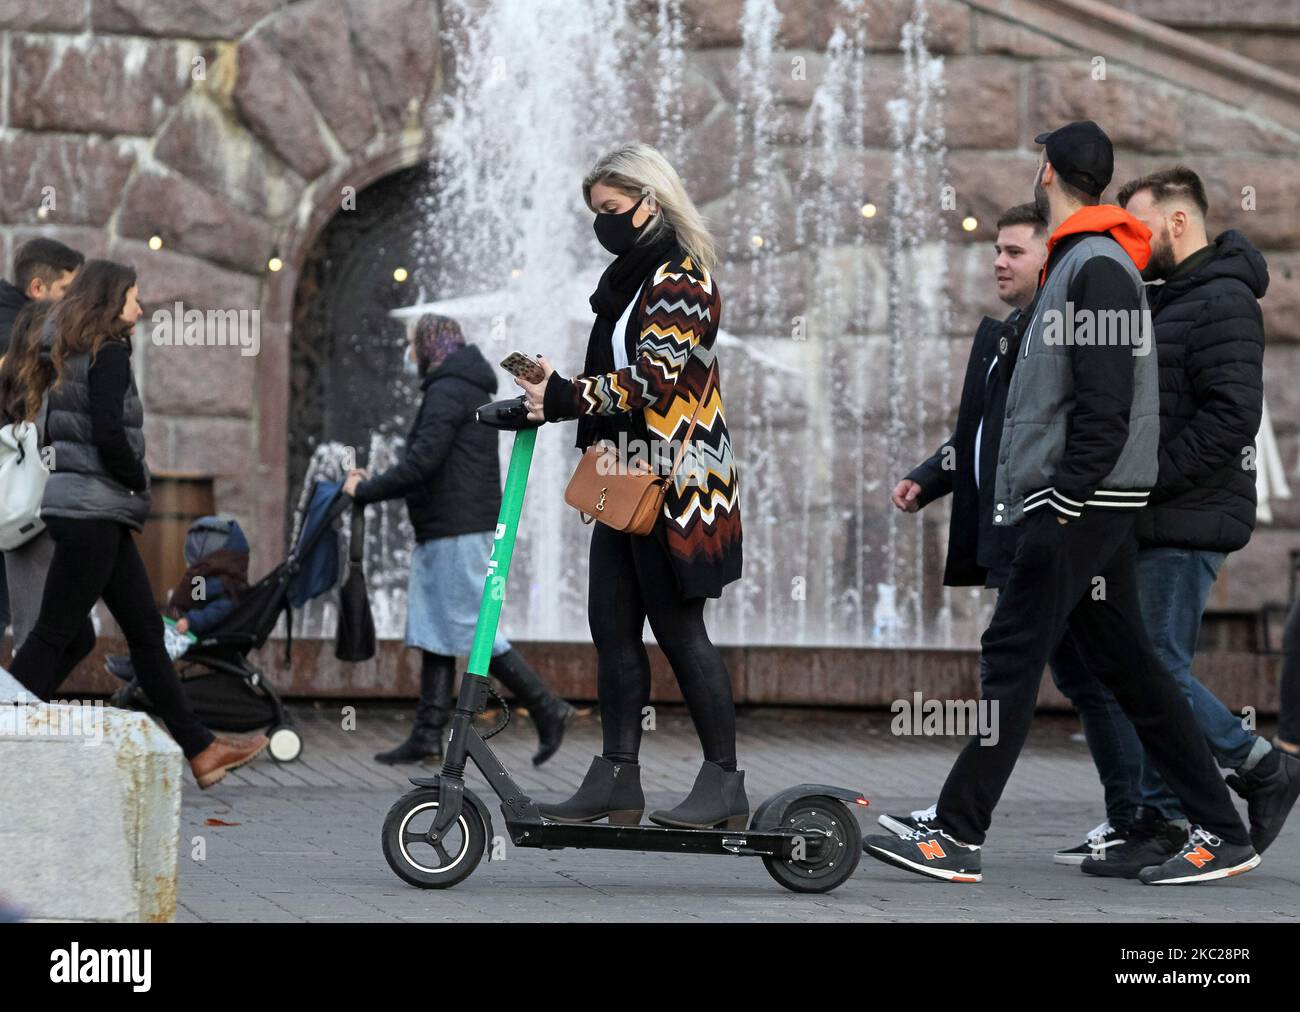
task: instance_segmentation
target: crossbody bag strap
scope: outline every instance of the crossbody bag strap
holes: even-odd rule
[[[698,402],[681,445],[678,450],[671,470],[666,479],[665,488],[672,484],[676,474],[684,457],[686,448],[695,430],[699,415],[712,390],[714,383],[714,369],[711,368],[706,384]]]

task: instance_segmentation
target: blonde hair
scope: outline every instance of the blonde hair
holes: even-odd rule
[[[716,247],[705,220],[687,193],[678,173],[658,150],[644,143],[627,143],[602,156],[584,178],[582,185],[584,200],[593,211],[590,194],[594,184],[602,183],[630,196],[652,195],[660,209],[641,234],[640,242],[650,242],[670,228],[675,232],[682,250],[707,272],[712,273],[717,263]]]

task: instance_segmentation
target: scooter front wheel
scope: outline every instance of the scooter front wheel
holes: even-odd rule
[[[860,859],[862,843],[861,830],[854,815],[843,802],[823,795],[799,797],[786,807],[779,823],[759,813],[761,821],[770,825],[753,825],[754,829],[777,829],[795,832],[798,836],[792,856],[788,858],[763,857],[763,862],[770,875],[788,890],[807,893],[825,893],[837,888],[852,876]]]
[[[385,857],[395,874],[409,884],[421,888],[449,888],[464,880],[474,871],[482,857],[486,844],[486,828],[476,808],[468,803],[463,804],[459,818],[438,842],[431,841],[428,834],[438,813],[439,791],[427,788],[410,792],[396,802],[387,815],[382,830],[382,845]]]

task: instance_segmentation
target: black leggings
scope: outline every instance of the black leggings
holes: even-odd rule
[[[164,646],[162,621],[154,601],[147,573],[128,527],[115,521],[50,517],[45,522],[55,544],[37,623],[14,658],[12,672],[18,681],[43,700],[51,699],[66,675],[87,652],[73,658],[73,650],[86,647],[84,633],[78,638],[97,599],[102,598],[126,637],[134,669],[155,710],[187,757],[192,758],[214,740],[213,734],[198,721],[185,695]],[[69,649],[77,641],[82,647]]]
[[[702,745],[705,759],[735,770],[735,710],[730,678],[718,649],[711,643],[703,620],[704,598],[681,598],[667,550],[658,537],[623,534],[598,523],[592,531],[588,604],[589,624],[598,655],[598,693],[603,729],[604,757],[613,761],[635,762],[640,749],[643,709],[649,703],[651,683],[649,661],[642,637],[646,618],[671,666]]]

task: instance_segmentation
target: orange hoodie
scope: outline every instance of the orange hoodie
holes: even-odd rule
[[[1044,282],[1053,247],[1059,241],[1071,235],[1083,233],[1108,233],[1125,251],[1131,258],[1139,271],[1145,269],[1150,257],[1150,240],[1153,234],[1148,227],[1117,205],[1102,204],[1082,207],[1067,218],[1047,240],[1047,259],[1040,274],[1040,288]]]

